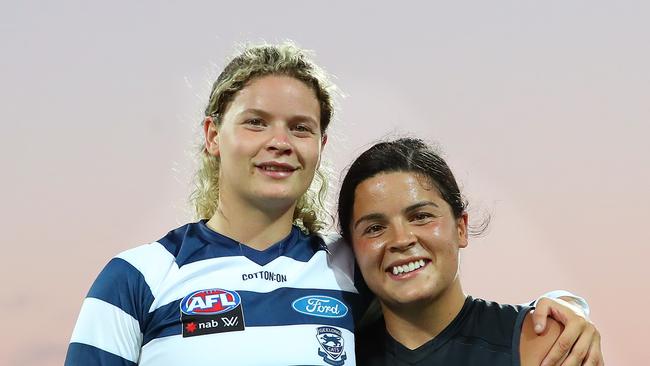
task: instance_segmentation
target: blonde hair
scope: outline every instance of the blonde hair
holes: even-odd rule
[[[309,52],[298,47],[294,43],[286,42],[278,45],[265,45],[246,47],[228,63],[213,85],[208,105],[205,110],[205,116],[211,116],[215,125],[220,126],[223,115],[229,104],[235,97],[236,93],[242,89],[253,79],[268,75],[285,75],[300,80],[313,89],[319,102],[321,134],[324,134],[332,118],[334,110],[333,97],[337,88],[331,83],[327,74],[311,60]],[[218,209],[219,189],[219,176],[220,162],[218,158],[208,153],[204,145],[201,145],[199,153],[200,157],[199,168],[195,175],[195,188],[190,197],[195,209],[198,219],[210,219]],[[326,175],[321,168],[317,168],[309,189],[298,199],[293,216],[295,224],[308,234],[316,232],[326,227],[329,215],[325,206],[327,183]]]

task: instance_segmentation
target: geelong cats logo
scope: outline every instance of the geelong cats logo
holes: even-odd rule
[[[316,337],[319,343],[318,355],[322,357],[325,362],[334,366],[340,366],[344,364],[347,357],[344,351],[344,340],[342,336],[342,333],[339,329],[332,327],[325,326],[317,328]]]

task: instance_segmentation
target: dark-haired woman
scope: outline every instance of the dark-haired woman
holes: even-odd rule
[[[468,246],[468,217],[465,203],[454,177],[446,162],[421,140],[405,138],[376,144],[358,157],[351,166],[342,184],[339,200],[339,217],[344,238],[351,244],[364,279],[380,303],[383,317],[357,335],[357,360],[360,365],[446,365],[453,366],[476,365],[504,366],[523,365],[539,366],[559,336],[561,329],[555,321],[540,337],[534,333],[531,307],[505,305],[468,296],[463,292],[459,275],[459,251]],[[603,364],[598,341],[588,352],[587,364]],[[582,365],[583,361],[572,355],[561,365]]]

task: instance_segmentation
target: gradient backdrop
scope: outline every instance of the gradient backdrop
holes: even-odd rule
[[[154,240],[192,218],[187,202],[202,111],[211,84],[236,42],[293,39],[301,46],[316,50],[316,60],[334,75],[345,94],[325,152],[336,177],[362,148],[388,133],[412,133],[440,143],[472,203],[472,216],[492,215],[491,231],[463,251],[463,280],[467,293],[501,301],[523,302],[549,289],[566,288],[586,297],[592,307],[592,318],[602,333],[605,359],[608,365],[646,365],[649,316],[643,309],[650,300],[648,263],[650,187],[650,3],[646,1],[436,1],[427,5],[330,2],[267,1],[237,5],[215,1],[3,1],[0,5],[0,94],[2,118],[0,138],[2,246],[5,260],[0,269],[3,336],[0,345],[0,365],[60,365],[84,295],[104,264],[119,251]]]

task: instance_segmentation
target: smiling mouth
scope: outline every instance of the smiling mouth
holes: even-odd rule
[[[287,163],[269,162],[260,164],[254,166],[263,175],[272,179],[277,180],[283,180],[287,178],[292,176],[299,168]]]
[[[298,168],[293,166],[292,164],[276,162],[265,162],[267,163],[255,164],[256,168],[266,172],[273,172],[288,173],[296,171]]]
[[[419,259],[405,264],[391,267],[389,267],[386,271],[391,273],[396,276],[403,275],[412,272],[421,268],[425,266],[428,262],[423,259]]]
[[[258,168],[265,171],[274,172],[292,172],[296,170],[295,168],[283,166],[269,165],[266,165],[262,166],[258,166]]]

